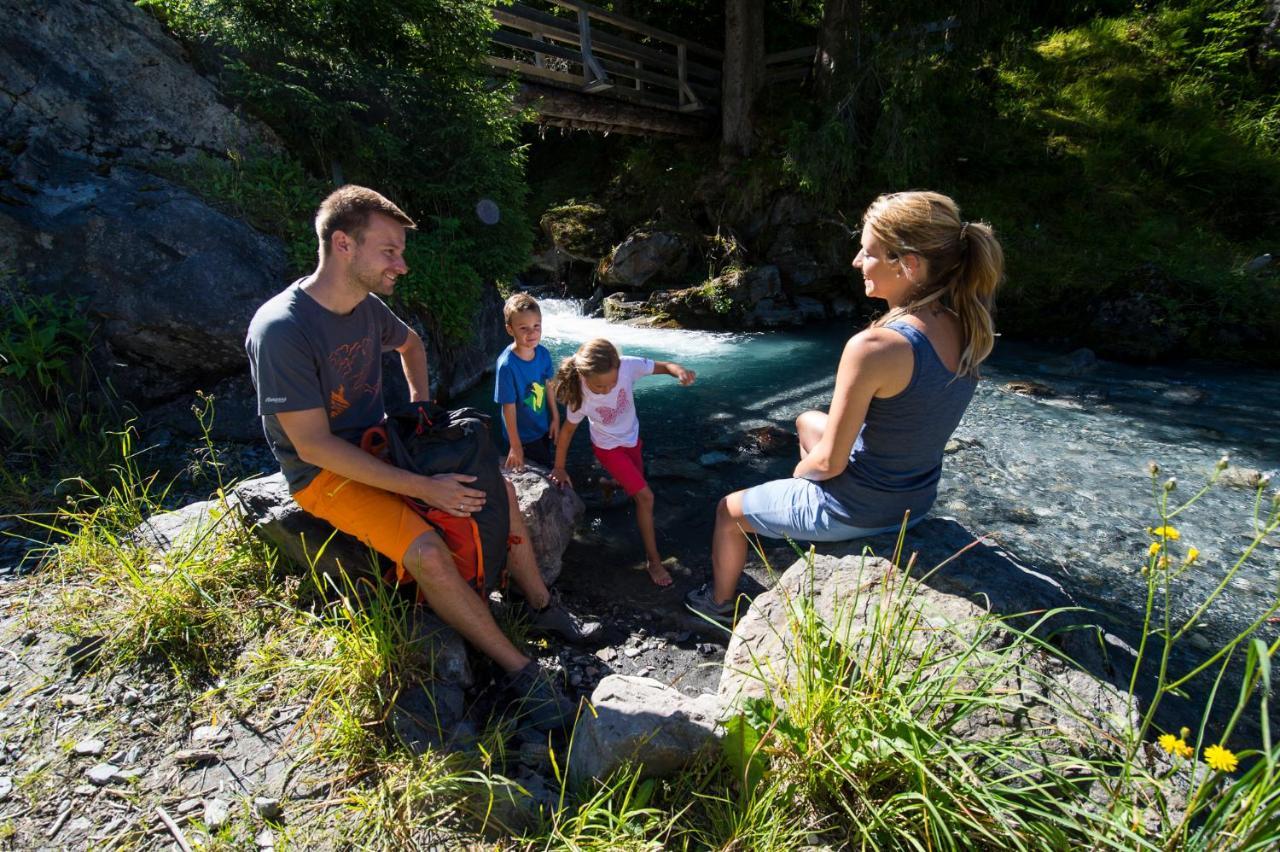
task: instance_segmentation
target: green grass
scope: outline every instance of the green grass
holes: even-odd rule
[[[787,655],[753,661],[746,673],[754,690],[727,716],[720,754],[700,757],[674,778],[650,779],[636,765],[606,780],[574,787],[563,773],[568,751],[552,751],[559,787],[553,807],[536,813],[509,774],[504,730],[495,724],[471,752],[411,754],[388,733],[387,713],[401,690],[431,677],[431,659],[412,643],[412,607],[405,599],[355,573],[328,576],[285,564],[231,523],[198,530],[161,559],[125,535],[164,493],[137,469],[130,442],[122,440],[115,488],[90,494],[51,527],[62,537],[31,589],[59,591],[52,606],[31,613],[76,636],[105,636],[98,672],[167,671],[196,717],[259,720],[264,708],[303,704],[287,735],[307,763],[332,780],[324,803],[288,830],[281,842],[304,847],[323,835],[356,849],[487,842],[508,849],[792,849],[811,843],[837,848],[1184,849],[1266,849],[1280,839],[1280,745],[1271,740],[1268,703],[1279,640],[1266,644],[1255,629],[1280,610],[1280,597],[1201,667],[1213,682],[1195,735],[1181,733],[1188,756],[1157,759],[1155,709],[1198,671],[1175,671],[1170,652],[1280,525],[1280,503],[1260,483],[1252,539],[1196,611],[1170,611],[1171,589],[1197,557],[1172,529],[1205,493],[1200,489],[1178,504],[1157,469],[1151,476],[1157,516],[1145,573],[1150,608],[1139,653],[1156,665],[1156,695],[1134,724],[1092,718],[1074,705],[1070,681],[1036,673],[1027,662],[1057,654],[1036,632],[1054,613],[1029,614],[1019,630],[988,614],[946,621],[922,606],[913,590],[922,573],[898,552],[887,569],[866,562],[862,579],[824,608],[807,593],[785,596]],[[37,800],[56,782],[52,763],[16,777],[20,795]],[[207,841],[215,848],[235,848],[259,830],[252,820],[237,820]],[[1262,743],[1238,744],[1232,734],[1243,713],[1260,713]],[[1236,753],[1238,770],[1218,773],[1204,767],[1209,747],[1222,744]],[[1211,737],[1209,717],[1223,703],[1229,718]]]

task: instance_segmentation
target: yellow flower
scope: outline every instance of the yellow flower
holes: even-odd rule
[[[1201,552],[1196,547],[1192,546],[1188,548],[1186,556],[1186,563],[1189,564],[1196,562]]]
[[[1164,569],[1168,569],[1170,561],[1168,555],[1162,555],[1157,562],[1157,568],[1164,570]]]
[[[1205,762],[1213,769],[1225,772],[1233,772],[1237,769],[1238,763],[1237,757],[1229,750],[1219,744],[1208,747],[1205,751],[1204,756]]]
[[[1157,554],[1160,550],[1161,546],[1160,542],[1153,542],[1149,545],[1148,552],[1148,556],[1153,556]]]
[[[1149,533],[1154,536],[1172,541],[1176,541],[1180,539],[1180,532],[1174,527],[1165,525],[1153,529],[1149,529]]]
[[[1177,737],[1172,734],[1164,734],[1159,737],[1158,741],[1160,745],[1166,752],[1183,758],[1190,759],[1194,754],[1194,750],[1185,741],[1182,737]]]

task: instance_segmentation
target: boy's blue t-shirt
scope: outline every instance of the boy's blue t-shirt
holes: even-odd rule
[[[522,443],[536,440],[548,434],[550,426],[550,405],[555,404],[546,393],[546,382],[555,375],[555,371],[549,351],[541,345],[536,346],[533,360],[525,361],[515,354],[513,342],[497,357],[494,400],[498,404],[516,403],[517,430]],[[509,441],[505,419],[499,416],[504,437]]]

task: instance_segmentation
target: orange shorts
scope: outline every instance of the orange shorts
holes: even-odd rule
[[[399,495],[342,477],[328,470],[322,470],[313,481],[293,495],[295,502],[307,512],[326,521],[339,530],[353,536],[395,562],[397,579],[401,584],[412,580],[403,567],[403,558],[412,543],[424,533],[436,534],[427,522],[408,507]]]

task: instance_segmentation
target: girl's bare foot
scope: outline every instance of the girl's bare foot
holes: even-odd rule
[[[649,560],[646,564],[646,568],[652,581],[659,587],[667,587],[671,585],[673,580],[666,568],[663,565],[661,561],[655,560]]]

